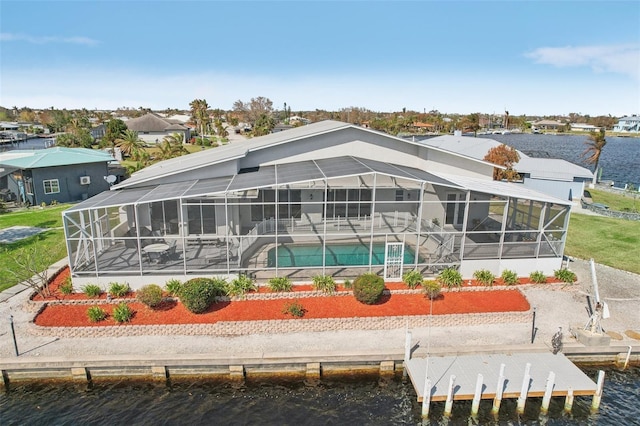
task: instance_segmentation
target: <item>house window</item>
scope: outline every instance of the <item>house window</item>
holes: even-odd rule
[[[44,190],[45,194],[52,194],[59,193],[60,191],[59,183],[58,179],[53,179],[49,180],[44,180],[43,182]]]
[[[369,189],[330,189],[327,194],[326,217],[328,218],[349,217],[356,218],[369,215],[371,214],[371,207],[372,191]]]
[[[265,189],[267,190],[260,190],[257,198],[252,200],[251,211],[251,215],[252,221],[256,222],[268,219],[275,218],[276,208],[276,194],[275,190]],[[278,219],[301,218],[301,190],[278,190]]]
[[[207,202],[199,200],[188,200],[187,203],[188,231],[189,235],[198,234],[217,234],[215,211],[215,204],[211,202]]]
[[[448,193],[447,197],[445,224],[452,224],[461,225],[464,219],[465,203],[466,195],[462,194]]]

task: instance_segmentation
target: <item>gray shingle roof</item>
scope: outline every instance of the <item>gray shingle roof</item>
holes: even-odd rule
[[[140,132],[161,132],[173,130],[187,130],[187,127],[177,123],[167,120],[152,113],[148,113],[143,116],[126,121],[125,124],[129,130]]]

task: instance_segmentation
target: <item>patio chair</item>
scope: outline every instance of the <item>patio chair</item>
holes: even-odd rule
[[[163,263],[173,258],[176,252],[177,241],[176,240],[172,240],[169,244],[169,248],[161,254],[160,259],[160,263]]]

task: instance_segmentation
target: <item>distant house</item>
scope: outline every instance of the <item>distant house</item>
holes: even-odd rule
[[[42,203],[81,201],[109,189],[109,184],[105,178],[109,175],[108,164],[115,159],[110,155],[100,151],[82,148],[70,148],[56,147],[42,150],[15,150],[0,154],[0,189],[6,189],[15,195],[14,199],[33,205],[38,205]]]
[[[599,130],[600,128],[596,126],[584,123],[570,123],[571,131],[594,132]]]
[[[523,179],[516,183],[531,189],[563,200],[579,202],[585,183],[591,182],[593,178],[593,173],[585,168],[561,159],[539,158],[530,157],[518,150],[520,160],[514,167]],[[422,141],[428,145],[480,160],[484,158],[490,149],[502,144],[494,139],[446,135]]]
[[[140,139],[149,143],[157,143],[162,142],[163,138],[178,132],[183,135],[183,142],[189,141],[190,137],[190,129],[186,126],[177,120],[164,118],[154,113],[148,113],[140,117],[128,120],[125,123],[128,129],[137,132]]]
[[[557,130],[560,128],[565,126],[565,124],[561,122],[553,120],[539,120],[541,121],[534,122],[532,123],[532,127],[539,129],[550,130]]]
[[[634,115],[620,118],[618,124],[614,126],[613,131],[616,132],[625,132],[640,133],[640,116]]]
[[[90,133],[91,135],[95,140],[103,138],[106,132],[106,126],[105,124],[101,124],[97,126],[90,129]]]

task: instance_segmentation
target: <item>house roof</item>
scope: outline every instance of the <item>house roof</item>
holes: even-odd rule
[[[55,147],[41,150],[16,150],[6,153],[0,154],[0,165],[13,167],[21,169],[28,169],[90,163],[107,162],[115,161],[111,155],[101,151],[83,148],[75,148]]]
[[[513,167],[517,172],[529,174],[531,178],[564,181],[573,181],[574,177],[591,179],[593,176],[592,172],[585,168],[562,159],[536,158],[528,156],[517,149],[520,158],[519,162]],[[489,150],[498,146],[502,145],[502,143],[488,138],[480,138],[464,136],[456,136],[447,135],[424,140],[422,142],[428,145],[451,151],[478,159],[482,159],[487,154]]]
[[[157,178],[180,173],[225,162],[231,160],[245,157],[250,153],[271,147],[292,142],[311,137],[351,128],[385,137],[402,143],[420,146],[425,146],[421,143],[411,141],[366,128],[347,123],[330,120],[327,120],[304,126],[293,128],[284,132],[277,132],[240,142],[234,143],[208,150],[194,153],[167,160],[154,164],[135,173],[128,179],[112,187],[113,190],[149,182]],[[433,149],[455,155],[460,154],[434,147]],[[474,160],[485,163],[483,160],[465,156]]]
[[[115,191],[106,191],[71,208],[70,210],[80,210],[136,203],[145,203],[164,200],[222,194],[228,191],[244,191],[259,188],[298,183],[328,178],[338,178],[376,173],[394,177],[461,189],[463,188],[444,177],[415,168],[349,156],[343,156],[330,159],[314,160],[264,166],[254,171],[216,178],[200,179]]]
[[[163,132],[173,130],[187,130],[187,128],[175,120],[169,120],[152,113],[148,113],[140,117],[128,120],[125,123],[129,130],[140,132]]]

